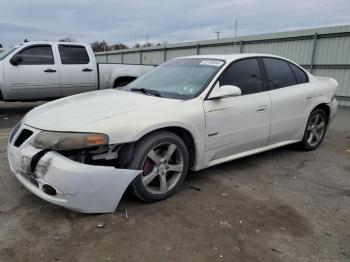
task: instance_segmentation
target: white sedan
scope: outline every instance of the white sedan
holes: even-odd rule
[[[173,59],[161,65],[120,90],[104,90],[77,95],[54,101],[38,107],[29,112],[11,133],[8,145],[8,156],[12,172],[24,186],[38,196],[52,203],[74,210],[87,213],[114,212],[124,192],[128,187],[140,199],[149,202],[162,200],[174,194],[181,186],[189,169],[197,170],[292,143],[299,143],[304,150],[314,150],[319,146],[336,111],[337,103],[334,97],[338,81],[328,78],[315,77],[293,62],[277,56],[257,54],[197,56]]]

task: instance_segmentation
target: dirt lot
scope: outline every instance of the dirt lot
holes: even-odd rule
[[[27,191],[11,174],[7,161],[6,150],[7,140],[10,130],[21,117],[39,103],[0,103],[0,261],[159,261],[350,261],[350,110],[343,108],[339,111],[321,147],[314,152],[302,152],[291,146],[275,150],[214,167],[200,172],[190,174],[182,190],[176,195],[165,201],[153,204],[145,204],[126,194],[114,214],[98,215],[86,215],[72,212],[45,202]],[[100,223],[104,223],[102,228],[96,227]]]

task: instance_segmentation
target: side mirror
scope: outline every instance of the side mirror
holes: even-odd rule
[[[241,90],[239,87],[231,85],[224,85],[217,88],[214,88],[209,97],[209,99],[218,99],[226,97],[239,96],[241,95]]]
[[[15,66],[19,66],[18,65],[23,62],[23,57],[20,55],[17,54],[15,55],[10,59],[10,63]]]

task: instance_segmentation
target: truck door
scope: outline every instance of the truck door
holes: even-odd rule
[[[60,80],[62,91],[62,96],[67,96],[79,93],[91,91],[97,89],[97,72],[95,59],[90,57],[86,49],[83,45],[69,44],[58,44],[58,52],[60,56],[59,66],[60,68]]]
[[[7,89],[10,99],[23,100],[36,100],[59,97],[60,95],[60,88],[58,67],[53,54],[52,46],[49,44],[37,44],[33,45],[30,45],[23,48],[8,58],[5,63],[4,70],[5,85]]]

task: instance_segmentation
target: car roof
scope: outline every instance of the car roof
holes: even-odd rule
[[[36,45],[41,44],[39,45],[48,44],[56,44],[73,45],[86,45],[86,44],[78,42],[67,42],[51,41],[30,41],[21,43],[23,46],[23,44],[27,45],[31,45],[36,44]]]
[[[244,58],[253,57],[266,57],[279,58],[285,60],[290,61],[289,59],[282,57],[274,55],[261,53],[243,53],[245,54],[241,54],[221,55],[200,55],[181,57],[176,58],[174,59],[179,59],[186,58],[184,59],[191,58],[211,59],[217,59],[224,60],[227,62],[231,62],[235,60]]]

